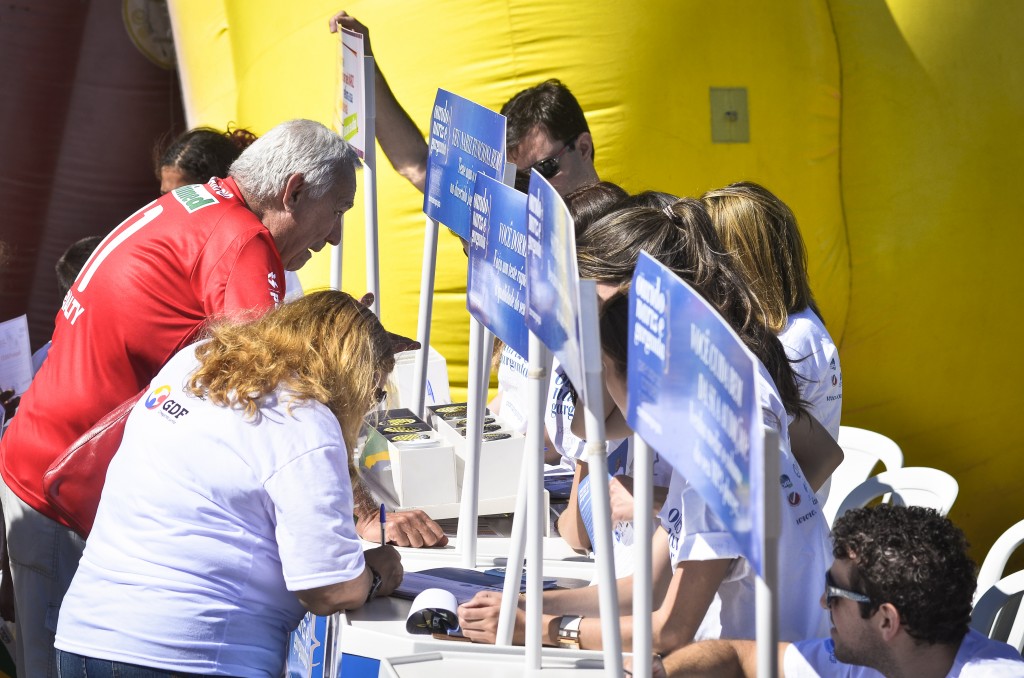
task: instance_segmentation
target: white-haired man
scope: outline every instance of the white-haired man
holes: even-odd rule
[[[260,314],[284,300],[284,269],[296,270],[325,245],[340,243],[343,214],[353,206],[358,159],[353,149],[337,134],[311,120],[291,120],[270,130],[243,152],[224,179],[214,178],[206,184],[181,187],[144,206],[114,229],[99,245],[68,292],[56,320],[51,352],[23,399],[17,416],[0,442],[0,485],[14,582],[18,627],[17,648],[19,672],[32,676],[56,676],[53,641],[60,603],[74,574],[84,543],[48,504],[42,492],[42,474],[63,451],[109,411],[147,386],[169,357],[195,338],[208,318]],[[420,532],[438,542],[444,535],[425,515],[415,515],[400,533]]]

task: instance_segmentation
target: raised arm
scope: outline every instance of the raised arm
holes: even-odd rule
[[[396,98],[389,86],[375,57],[376,132],[377,140],[394,169],[422,192],[424,191],[428,156],[428,147],[420,130]],[[343,10],[330,18],[329,28],[332,33],[337,32],[339,26],[363,35],[365,55],[373,56],[368,28]]]

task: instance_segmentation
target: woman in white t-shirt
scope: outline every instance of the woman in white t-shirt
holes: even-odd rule
[[[801,473],[789,450],[787,407],[799,410],[795,380],[779,340],[752,316],[755,301],[725,254],[710,219],[699,201],[684,199],[666,209],[636,208],[614,212],[588,228],[587,237],[607,234],[604,251],[631,273],[640,250],[661,252],[660,260],[701,294],[725,319],[760,361],[758,379],[765,424],[779,431],[780,479],[778,499],[782,518],[778,593],[780,638],[798,639],[827,631],[827,620],[818,602],[820,573],[831,561],[828,530],[813,495],[818,476]],[[655,652],[666,652],[699,638],[730,637],[753,638],[753,599],[754,573],[730,534],[681,475],[673,474],[652,545],[654,607],[652,637]],[[592,588],[544,592],[544,643],[565,644],[567,638],[584,649],[601,648],[598,589]],[[620,413],[625,407],[628,298],[621,292],[605,302],[600,315],[607,391]],[[458,610],[464,634],[477,641],[493,642],[501,596],[484,592]],[[632,602],[632,576],[618,579],[619,608],[627,611]],[[625,650],[632,646],[632,616],[619,620]],[[521,610],[517,620],[517,634],[522,630],[525,617]],[[581,259],[586,251],[581,242],[577,249]]]
[[[756,313],[760,321],[780,338],[796,375],[799,392],[809,414],[816,419],[834,440],[838,439],[842,402],[842,375],[838,351],[821,318],[812,294],[808,278],[805,246],[793,213],[779,198],[760,185],[750,182],[738,182],[704,194],[701,199],[709,213],[727,250],[735,256],[738,270],[758,300]],[[798,417],[792,429],[794,453],[801,465],[808,465],[808,457],[816,454],[821,445],[805,439],[808,429]],[[827,483],[817,495],[823,501],[827,496]]]
[[[148,667],[156,675],[181,673],[279,676],[286,657],[288,635],[307,610],[322,615],[358,607],[376,595],[389,594],[403,579],[400,558],[392,546],[364,551],[354,524],[350,455],[366,413],[379,402],[382,385],[394,366],[390,339],[373,313],[345,293],[324,290],[284,305],[251,323],[214,325],[209,339],[181,351],[159,372],[128,418],[122,443],[110,465],[94,525],[78,569],[60,611],[55,643],[62,675],[73,677]]]

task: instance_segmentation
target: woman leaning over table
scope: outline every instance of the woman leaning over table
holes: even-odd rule
[[[75,677],[113,669],[128,675],[160,676],[185,672],[215,675],[279,676],[285,661],[288,635],[307,610],[320,615],[358,607],[376,595],[390,593],[402,580],[401,560],[392,546],[364,551],[354,529],[350,454],[362,422],[394,365],[389,337],[375,316],[345,293],[324,290],[285,305],[252,322],[215,324],[208,340],[182,350],[167,363],[129,416],[122,444],[110,465],[93,529],[78,570],[61,608],[56,640],[61,676]]]

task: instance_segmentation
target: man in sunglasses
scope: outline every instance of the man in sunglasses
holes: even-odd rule
[[[826,573],[822,604],[829,611],[832,637],[779,645],[779,675],[788,678],[836,676],[855,678],[912,676],[916,678],[967,677],[1005,678],[1024,676],[1024,660],[1015,648],[969,629],[973,596],[976,586],[975,565],[967,553],[968,545],[961,530],[931,509],[883,505],[848,512],[838,519],[832,533],[835,561]],[[694,643],[655,662],[655,676],[756,676],[756,646],[754,642],[721,640]]]
[[[536,169],[563,196],[582,186],[600,181],[594,166],[594,145],[582,108],[567,87],[557,80],[549,80],[518,93],[502,106],[500,113],[507,117],[507,158],[520,169],[516,179],[516,187],[525,192],[531,169]],[[419,129],[398,101],[385,80],[378,61],[375,78],[377,137],[382,149],[395,169],[422,192],[425,185],[428,155],[428,147]],[[342,10],[329,20],[330,32],[336,32],[339,26],[363,34],[365,54],[372,55],[368,28]]]

